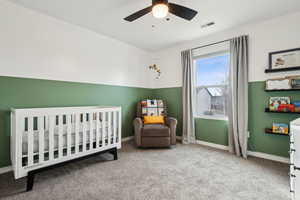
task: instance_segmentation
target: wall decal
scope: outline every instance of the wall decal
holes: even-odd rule
[[[155,64],[152,65],[151,66],[150,64],[149,69],[155,71],[157,74],[156,79],[159,79],[160,78],[161,72],[160,68]]]

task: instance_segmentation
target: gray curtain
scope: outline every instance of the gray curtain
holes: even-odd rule
[[[230,44],[230,66],[228,98],[227,108],[228,120],[228,132],[229,146],[230,152],[234,153],[238,156],[243,156],[241,157],[247,158],[247,151],[248,129],[248,36],[242,36],[235,38],[231,39]]]
[[[183,124],[182,141],[184,144],[193,143],[195,140],[194,117],[193,114],[193,109],[194,105],[193,100],[193,93],[194,89],[193,87],[194,81],[194,77],[191,50],[187,50],[182,52],[181,53],[181,59],[183,70],[183,87],[182,91],[183,99]]]

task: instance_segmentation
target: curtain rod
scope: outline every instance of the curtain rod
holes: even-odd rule
[[[204,48],[205,47],[214,45],[225,42],[229,41],[232,39],[227,39],[222,41],[221,41],[209,44],[197,47],[191,49],[192,51],[200,48]]]

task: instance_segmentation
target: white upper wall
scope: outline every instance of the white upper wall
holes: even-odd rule
[[[97,83],[104,84],[153,88],[178,87],[182,85],[180,53],[183,50],[215,42],[245,34],[250,36],[250,58],[249,81],[261,81],[273,77],[283,76],[284,73],[267,74],[263,73],[268,64],[268,52],[300,47],[300,28],[299,24],[300,12],[275,18],[255,24],[251,24],[228,30],[195,40],[167,49],[152,54],[122,42],[45,15],[4,0],[0,0],[0,76],[10,76],[80,82]],[[160,80],[155,79],[155,74],[146,67],[154,63],[158,64],[162,72]],[[286,74],[296,74],[294,71]]]
[[[143,87],[149,87],[149,72],[147,67],[150,63],[150,54],[147,52],[122,42],[96,33],[78,26],[67,23],[26,8],[21,7],[6,1],[0,0],[0,76],[8,76],[69,81],[117,85]]]
[[[152,79],[152,84],[150,85],[154,88],[177,87],[182,86],[182,72],[180,52],[184,50],[228,39],[242,35],[249,35],[249,81],[262,81],[268,79],[268,78],[281,77],[288,74],[300,74],[300,72],[278,73],[273,73],[265,74],[264,71],[268,66],[268,53],[270,52],[300,47],[300,25],[299,27],[300,12],[295,13],[275,18],[255,24],[250,24],[218,33],[182,44],[168,49],[163,50],[152,55],[152,62],[156,63],[160,67],[162,72],[161,77],[159,80]]]

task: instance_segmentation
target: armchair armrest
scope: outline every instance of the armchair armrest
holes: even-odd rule
[[[170,128],[171,142],[172,145],[175,145],[176,143],[176,131],[177,123],[177,119],[176,119],[172,117],[166,117],[165,122],[166,120],[166,125]]]
[[[135,118],[133,122],[134,128],[134,136],[136,145],[139,146],[141,145],[141,133],[143,125],[143,123],[142,119],[137,117],[138,118]]]

